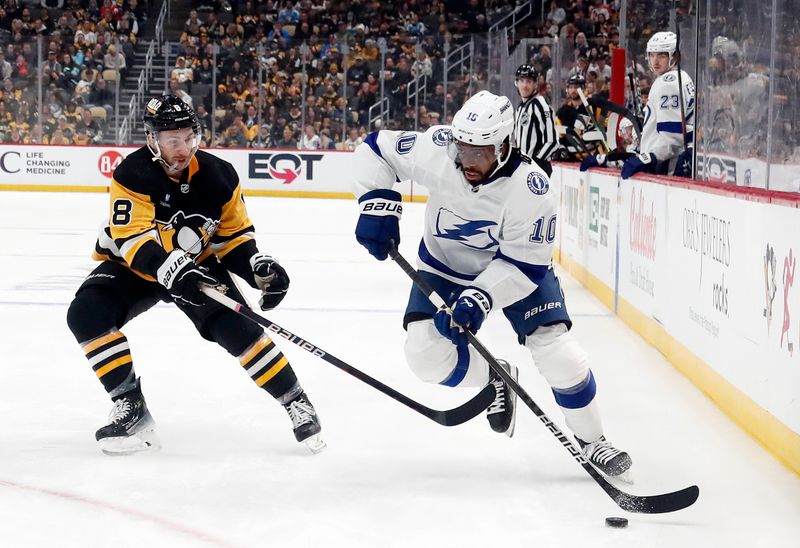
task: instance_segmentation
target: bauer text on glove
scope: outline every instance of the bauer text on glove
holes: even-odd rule
[[[360,214],[355,231],[357,241],[367,249],[369,253],[379,260],[385,260],[388,256],[391,240],[398,246],[400,242],[399,221],[402,214],[401,194],[395,191],[383,189],[378,189],[365,193],[359,200]]]
[[[165,287],[176,302],[193,306],[201,306],[207,302],[205,295],[201,292],[200,283],[216,286],[221,285],[217,280],[208,274],[206,269],[197,265],[183,250],[178,249],[170,253],[157,271],[157,279],[160,284]]]

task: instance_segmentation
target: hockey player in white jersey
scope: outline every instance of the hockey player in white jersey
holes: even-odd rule
[[[680,53],[677,49],[677,35],[672,32],[657,32],[649,40],[647,46],[648,63],[657,78],[651,87],[647,104],[644,110],[644,119],[640,143],[639,154],[628,155],[624,153],[616,155],[626,157],[622,166],[621,177],[626,179],[640,172],[690,176],[691,148],[693,144],[693,131],[695,100],[695,88],[690,76],[683,70],[678,78],[677,64]],[[592,167],[605,166],[615,159],[614,155],[596,155],[584,159],[581,165],[582,172]],[[683,101],[679,95],[679,82],[683,87]]]
[[[672,32],[658,32],[651,37],[647,45],[648,64],[657,77],[651,88],[647,105],[644,110],[644,120],[641,139],[640,154],[629,158],[622,167],[621,176],[626,179],[640,171],[648,171],[656,173],[673,173],[678,168],[676,175],[685,175],[683,163],[679,165],[679,158],[693,142],[693,127],[695,100],[695,87],[689,75],[681,70],[679,80],[677,67],[680,53],[677,49],[677,35]],[[681,100],[679,88],[679,81],[683,87]]]
[[[412,287],[403,322],[407,333],[405,352],[411,370],[424,381],[449,386],[482,386],[491,381],[498,395],[486,413],[493,430],[511,436],[514,426],[516,397],[476,350],[468,345],[463,329],[476,332],[492,310],[502,310],[523,345],[529,349],[534,361],[550,386],[587,459],[607,475],[621,475],[632,465],[628,454],[613,447],[603,435],[596,395],[596,384],[585,354],[570,332],[572,324],[551,261],[557,218],[558,197],[545,173],[512,147],[513,107],[508,99],[483,90],[468,101],[455,115],[451,126],[433,126],[424,133],[385,131],[373,132],[356,150],[353,174],[360,210],[355,237],[376,259],[386,260],[391,242],[400,243],[399,222],[402,213],[401,194],[391,189],[396,181],[412,180],[426,187],[430,193],[425,215],[425,231],[419,247],[417,264],[421,274],[449,304],[453,315],[436,309],[419,289]],[[503,366],[516,378],[518,368],[503,362]]]

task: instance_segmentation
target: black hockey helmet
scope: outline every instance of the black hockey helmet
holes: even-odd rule
[[[572,85],[577,86],[582,88],[585,85],[586,81],[583,75],[577,73],[570,76],[567,81],[567,87]]]
[[[153,133],[184,128],[191,128],[199,134],[199,122],[193,108],[178,97],[171,95],[164,95],[150,99],[145,107],[143,118],[146,133]]]
[[[524,78],[529,78],[534,80],[538,80],[538,74],[534,67],[528,64],[521,64],[517,69],[515,73],[515,79]]]
[[[162,157],[162,151],[159,142],[159,132],[187,128],[191,128],[194,134],[191,153],[189,160],[193,157],[199,147],[201,133],[199,121],[193,109],[179,97],[170,95],[164,95],[150,99],[146,105],[143,120],[147,137],[147,146],[153,154],[153,160],[161,163],[170,175],[178,175],[188,164],[188,160],[185,166],[176,163],[170,164]]]

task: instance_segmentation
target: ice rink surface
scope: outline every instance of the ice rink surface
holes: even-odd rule
[[[491,432],[483,416],[453,429],[439,426],[288,342],[281,344],[320,414],[328,449],[315,457],[293,439],[289,419],[279,405],[254,385],[233,357],[198,336],[175,307],[161,304],[124,328],[164,448],[158,453],[112,458],[99,453],[93,432],[105,423],[111,404],[66,326],[65,314],[72,295],[94,264],[89,257],[108,201],[107,194],[0,193],[0,506],[0,547],[125,547],[129,546],[434,547],[797,547],[800,537],[800,480],[721,413],[718,408],[568,275],[561,277],[577,336],[591,356],[608,438],[633,455],[636,485],[619,487],[635,494],[655,494],[698,484],[701,497],[692,508],[668,515],[631,515],[619,510],[527,408],[520,407],[512,440]],[[278,258],[292,276],[291,290],[280,308],[266,316],[345,361],[431,407],[444,409],[465,401],[477,391],[427,385],[416,379],[404,364],[401,318],[411,282],[393,262],[375,262],[353,239],[357,207],[350,201],[248,198],[248,208],[258,231],[260,248]],[[549,390],[500,314],[493,314],[478,336],[496,354],[520,366],[520,382],[554,421],[564,424]],[[413,263],[422,225],[423,204],[405,204],[402,251]],[[604,527],[605,516],[628,516],[629,528],[617,530]]]

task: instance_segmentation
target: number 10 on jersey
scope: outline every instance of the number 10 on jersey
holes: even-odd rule
[[[538,218],[534,223],[533,233],[529,237],[529,242],[540,243],[553,243],[556,235],[556,226],[557,216],[553,214],[546,222],[545,217]],[[545,226],[546,223],[546,233],[543,234]]]

